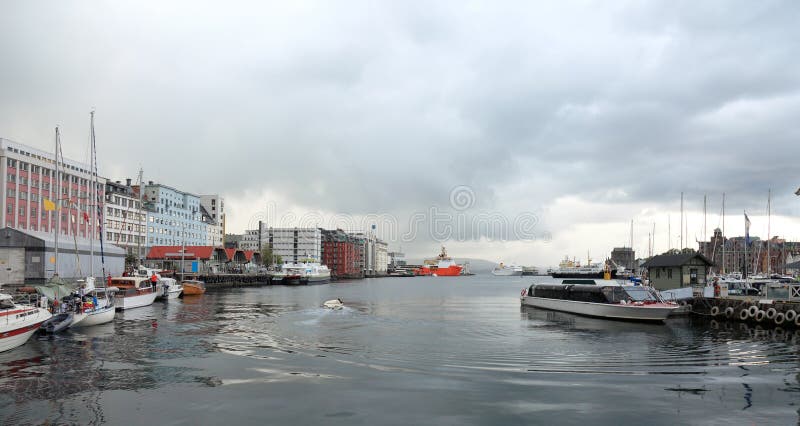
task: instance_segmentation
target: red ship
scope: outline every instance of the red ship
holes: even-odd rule
[[[433,275],[438,276],[460,276],[463,268],[462,266],[455,263],[452,258],[448,257],[444,246],[442,246],[442,252],[436,259],[425,260],[424,265],[414,270],[415,275],[425,276],[429,276]]]

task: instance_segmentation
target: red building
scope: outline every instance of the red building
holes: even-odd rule
[[[332,278],[358,278],[362,277],[362,271],[359,267],[359,258],[357,242],[355,239],[341,230],[322,230],[322,263],[328,266],[331,272]]]

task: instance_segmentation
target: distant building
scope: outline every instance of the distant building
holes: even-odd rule
[[[363,272],[358,266],[357,256],[358,252],[358,240],[339,229],[336,230],[322,230],[322,263],[328,266],[331,272],[332,278],[358,278],[363,276]]]
[[[283,262],[299,263],[306,259],[321,261],[322,257],[322,237],[320,228],[269,228],[263,222],[259,222],[258,230],[246,230],[240,243],[241,248],[248,250],[260,251],[262,247],[270,248],[274,256],[280,256]]]
[[[225,234],[224,239],[223,237],[224,243],[224,248],[241,248],[240,246],[241,240],[242,242],[243,235],[237,234]]]
[[[358,264],[365,276],[369,277],[386,275],[389,261],[388,256],[388,244],[377,238],[373,232],[357,232],[349,234],[358,241]]]
[[[200,195],[200,200],[201,206],[214,224],[214,225],[218,227],[213,233],[210,241],[211,245],[218,246],[224,245],[223,244],[226,228],[226,220],[224,198],[216,194],[211,195]]]
[[[693,251],[688,253],[674,254],[666,254],[654,256],[642,265],[648,272],[648,278],[652,286],[659,290],[673,289],[678,288],[696,286],[705,286],[712,262],[699,253]]]
[[[637,266],[635,258],[635,251],[630,247],[617,247],[612,250],[611,255],[611,261],[618,266],[624,267],[628,271],[635,272]]]
[[[751,236],[748,243],[743,236],[727,238],[723,235],[721,230],[716,228],[709,242],[699,242],[699,251],[714,263],[713,272],[721,273],[739,272],[747,276],[759,273],[766,273],[768,269],[774,273],[786,273],[785,265],[800,254],[800,242],[791,242],[775,237],[768,241]],[[769,260],[767,255],[769,251]]]
[[[400,252],[388,252],[388,263],[389,269],[394,269],[398,267],[406,266],[407,264],[405,254]]]

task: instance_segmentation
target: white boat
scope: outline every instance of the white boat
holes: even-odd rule
[[[616,284],[603,285],[589,284],[535,284],[522,290],[521,299],[522,305],[595,317],[618,320],[641,321],[663,321],[677,308],[677,304],[663,302],[653,290],[647,287],[637,286],[627,286]]]
[[[329,300],[323,303],[323,307],[334,310],[339,310],[343,308],[344,306],[342,300],[337,298],[338,299],[335,299]]]
[[[115,310],[113,293],[120,290],[116,287],[98,288],[94,288],[94,278],[89,276],[84,287],[84,303],[82,308],[82,312],[85,317],[76,324],[71,327],[84,327],[98,325],[108,323],[113,321],[115,316]]]
[[[501,262],[499,265],[492,270],[492,274],[496,276],[522,276],[523,272],[523,267],[514,265],[505,265]]]
[[[157,298],[169,300],[178,298],[182,294],[184,289],[181,283],[172,278],[167,278],[160,275],[161,270],[146,268],[142,266],[136,269],[134,276],[151,279],[152,275],[156,275],[157,279],[157,291],[158,293]]]
[[[114,295],[114,305],[117,310],[123,310],[141,307],[151,305],[158,295],[155,286],[151,283],[149,278],[134,276],[132,277],[122,277],[112,278],[111,285],[119,289]]]
[[[0,352],[7,351],[22,345],[41,327],[42,323],[51,318],[52,316],[48,310],[34,306],[17,304],[13,300],[11,296],[6,294],[0,293]]]
[[[287,263],[282,265],[281,273],[276,275],[273,279],[279,279],[284,284],[322,284],[330,281],[331,275],[328,267],[319,263],[313,262],[307,263],[299,263],[295,264]]]

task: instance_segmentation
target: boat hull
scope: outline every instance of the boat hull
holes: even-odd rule
[[[205,289],[206,288],[191,284],[185,283],[183,285],[183,295],[185,296],[190,295],[188,296],[197,295],[201,295],[205,293]]]
[[[44,321],[42,321],[35,323],[26,325],[16,329],[0,333],[0,352],[4,352],[15,348],[21,346],[26,343],[31,336],[39,329]]]
[[[133,296],[119,297],[115,298],[115,306],[116,310],[124,310],[137,308],[152,305],[157,295],[157,292],[149,292]]]
[[[492,275],[497,276],[522,276],[524,271],[520,270],[516,270],[508,268],[497,270],[492,270]]]
[[[609,304],[558,299],[524,296],[521,300],[522,305],[545,309],[570,313],[587,316],[617,320],[651,322],[663,322],[678,306],[659,304],[644,305],[624,304]]]
[[[98,325],[108,323],[113,321],[115,317],[115,310],[114,306],[107,306],[85,313],[86,317],[77,324],[73,324],[73,327],[84,327]]]

